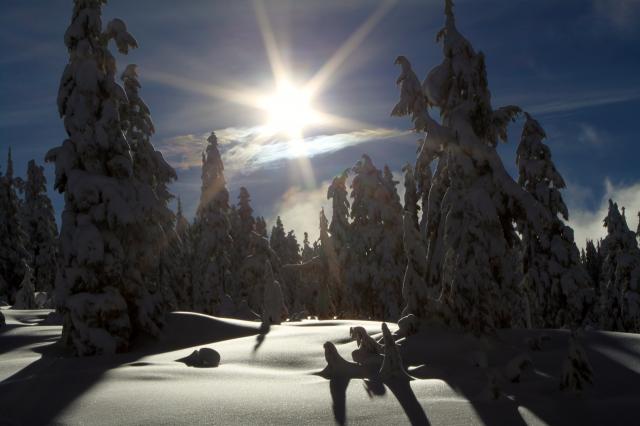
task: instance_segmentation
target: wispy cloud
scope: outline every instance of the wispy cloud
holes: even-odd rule
[[[43,98],[35,102],[9,110],[0,109],[0,128],[27,126],[33,126],[33,123],[43,120],[44,118],[57,117],[55,102],[55,98]]]
[[[593,146],[599,146],[605,144],[610,140],[609,135],[602,131],[595,128],[594,126],[587,123],[580,123],[579,128],[578,141],[585,144]]]
[[[593,0],[593,13],[598,17],[604,18],[608,24],[616,30],[622,33],[630,33],[638,30],[638,23],[640,20],[640,1],[636,0]]]
[[[571,93],[563,95],[552,101],[541,103],[532,102],[524,103],[523,108],[530,113],[540,115],[562,113],[588,108],[608,105],[613,104],[640,100],[640,89],[625,89],[623,90],[617,90],[601,91],[586,93]]]
[[[265,130],[261,127],[226,128],[216,131],[226,170],[232,173],[249,171],[275,164],[279,161],[330,153],[358,144],[404,136],[410,132],[395,129],[381,128],[364,129],[350,132],[325,135],[311,136],[299,141],[292,142],[275,138],[264,139]],[[159,148],[171,164],[180,169],[186,169],[199,166],[201,162],[201,156],[206,140],[207,135],[198,135],[189,134],[173,137],[159,143]]]
[[[592,239],[596,240],[602,238],[606,235],[606,230],[603,226],[603,221],[607,214],[608,210],[608,200],[611,199],[618,204],[619,208],[625,207],[627,222],[631,229],[635,230],[638,223],[638,218],[637,214],[640,210],[640,181],[629,185],[615,185],[608,179],[604,181],[605,191],[596,209],[589,209],[580,203],[576,206],[569,204],[570,214],[569,225],[574,229],[575,241],[579,247],[584,247],[587,239]]]

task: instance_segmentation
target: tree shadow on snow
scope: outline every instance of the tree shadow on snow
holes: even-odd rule
[[[198,314],[175,312],[168,314],[162,337],[158,339],[142,336],[134,340],[132,352],[105,356],[75,357],[58,343],[47,343],[51,340],[41,336],[39,340],[26,340],[8,343],[14,348],[18,345],[40,345],[31,347],[32,351],[41,355],[39,359],[4,380],[0,384],[0,423],[9,425],[36,424],[53,424],[79,398],[103,379],[104,375],[110,370],[127,365],[142,367],[149,363],[138,362],[142,357],[217,342],[228,339],[249,336],[258,333],[258,327],[248,322],[225,320]],[[5,341],[0,334],[0,347],[5,347]]]
[[[411,424],[424,426],[430,425],[425,412],[415,395],[408,380],[398,379],[393,377],[388,380],[382,380],[378,372],[379,365],[371,365],[365,366],[348,361],[341,357],[331,342],[326,342],[325,347],[325,356],[328,366],[320,372],[314,374],[329,380],[329,385],[332,402],[332,409],[335,421],[342,426],[347,423],[346,397],[346,391],[352,379],[359,379],[363,380],[365,390],[370,398],[385,396],[387,387],[400,404]]]
[[[409,371],[412,375],[421,379],[440,379],[467,400],[483,423],[489,425],[496,424],[525,425],[532,421],[553,425],[576,424],[608,424],[612,420],[611,413],[615,406],[615,421],[621,424],[631,424],[638,419],[630,415],[636,410],[634,400],[640,400],[640,373],[628,366],[632,359],[638,362],[640,351],[608,333],[596,332],[586,332],[581,340],[593,369],[594,385],[582,393],[563,392],[559,388],[562,366],[567,354],[569,333],[565,330],[548,330],[526,331],[530,334],[549,335],[551,340],[539,351],[530,351],[522,339],[522,330],[505,331],[494,337],[499,354],[489,352],[489,368],[474,366],[470,360],[470,346],[456,348],[454,344],[436,336],[431,340],[429,332],[407,338],[400,346],[406,366],[421,366]],[[529,355],[533,362],[533,369],[524,375],[516,382],[511,382],[503,377],[499,385],[503,396],[494,401],[486,395],[488,384],[487,374],[489,370],[499,373],[508,360],[522,353]],[[468,336],[457,336],[451,341],[468,339]]]

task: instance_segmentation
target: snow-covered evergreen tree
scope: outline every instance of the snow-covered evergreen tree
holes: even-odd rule
[[[426,318],[434,313],[429,310],[434,308],[435,304],[431,301],[436,299],[438,295],[430,294],[430,288],[426,286],[425,279],[427,272],[427,264],[426,251],[421,238],[413,213],[405,209],[403,219],[403,224],[404,250],[406,254],[407,262],[403,280],[402,293],[406,306],[405,311],[414,315],[420,318]]]
[[[288,317],[288,311],[286,307],[280,283],[275,279],[271,265],[267,260],[265,264],[264,289],[263,293],[262,314],[261,316],[263,324],[279,324]]]
[[[175,226],[175,230],[178,235],[183,240],[188,233],[190,226],[189,222],[184,215],[181,200],[179,196],[177,199],[177,206]]]
[[[21,208],[21,202],[17,194],[17,189],[22,186],[22,181],[14,176],[13,162],[11,152],[9,148],[7,162],[7,169],[4,175],[0,174],[0,275],[3,279],[5,285],[0,285],[0,298],[5,298],[10,304],[14,302],[15,294],[18,290],[25,273],[29,254],[25,248],[26,236],[23,231],[20,218]]]
[[[168,249],[165,253],[166,258],[163,260],[163,264],[167,265],[168,271],[166,279],[172,280],[167,286],[166,290],[172,291],[170,295],[175,305],[171,308],[181,310],[189,310],[193,309],[193,293],[192,278],[193,272],[192,267],[194,257],[193,252],[193,230],[190,224],[184,215],[180,197],[177,198],[177,209],[175,217],[174,234],[175,236],[170,242]]]
[[[302,262],[306,262],[312,259],[314,255],[314,253],[313,249],[311,246],[309,240],[309,236],[307,232],[304,232],[303,245],[301,254],[301,258]]]
[[[406,257],[404,252],[402,230],[402,207],[396,186],[399,182],[394,179],[389,167],[385,165],[383,170],[382,185],[377,195],[377,201],[380,206],[380,217],[382,221],[382,226],[375,250],[378,260],[379,273],[375,275],[372,284],[375,288],[381,289],[380,297],[386,305],[384,319],[398,320],[402,309],[402,282],[406,264]]]
[[[518,239],[514,227],[516,220],[526,220],[537,231],[541,231],[543,223],[550,220],[547,214],[530,195],[517,185],[505,170],[495,148],[498,140],[506,141],[506,126],[520,110],[512,106],[492,110],[484,59],[456,29],[452,0],[445,2],[446,26],[438,33],[437,40],[442,41],[444,59],[441,64],[433,68],[421,86],[407,58],[400,56],[395,61],[403,68],[397,82],[400,86],[400,100],[391,113],[397,116],[410,115],[416,130],[427,134],[420,150],[416,173],[424,173],[417,181],[429,182],[427,165],[437,159],[437,168],[431,180],[427,205],[423,207],[424,232],[427,242],[427,267],[426,286],[434,288],[434,293],[442,293],[441,300],[451,309],[451,321],[476,332],[487,332],[497,327],[523,324],[517,260]],[[429,114],[429,107],[435,107],[440,111],[441,122],[434,120]],[[429,304],[419,295],[412,295],[417,304]]]
[[[287,248],[286,233],[282,221],[279,215],[276,220],[276,224],[272,228],[270,236],[270,245],[272,249],[276,252],[284,264],[290,263],[287,258]]]
[[[240,227],[247,239],[250,239],[251,234],[255,229],[255,224],[256,222],[253,216],[253,209],[251,206],[251,200],[250,195],[248,191],[245,187],[241,187],[240,192],[238,198],[238,205],[237,209],[240,220]]]
[[[275,275],[279,276],[282,264],[278,256],[270,246],[267,238],[261,236],[255,232],[250,233],[251,240],[250,243],[250,253],[244,260],[240,269],[235,291],[236,296],[235,299],[240,301],[246,300],[250,309],[256,312],[262,312],[262,306],[264,290],[264,281],[266,274],[265,265],[268,261]],[[287,289],[282,289],[284,293]]]
[[[332,215],[331,222],[323,232],[325,218],[324,211],[321,212],[320,221],[321,238],[324,234],[326,239],[324,243],[320,240],[322,254],[326,260],[327,268],[331,276],[332,287],[336,287],[332,292],[332,299],[338,314],[351,316],[355,315],[353,300],[347,296],[347,283],[346,279],[348,269],[353,266],[354,254],[350,248],[351,226],[349,222],[350,212],[350,205],[346,183],[351,169],[347,169],[333,179],[327,191],[327,197],[332,203]]]
[[[603,261],[603,265],[600,277],[600,304],[599,317],[602,328],[608,330],[634,332],[640,332],[640,250],[637,245],[634,232],[629,230],[624,214],[620,214],[617,204],[610,200],[608,214],[604,221],[604,225],[607,229],[607,235],[602,241],[601,245]]]
[[[568,220],[568,212],[560,191],[566,184],[552,161],[550,149],[542,142],[546,135],[539,123],[526,113],[526,119],[517,153],[516,161],[519,171],[519,184],[535,198],[549,213],[552,219],[545,227],[543,233],[537,232],[529,227],[526,222],[521,222],[523,269],[524,274],[523,285],[528,300],[531,325],[537,328],[555,328],[567,326],[579,326],[593,304],[594,296],[593,287],[588,274],[580,262],[579,252],[573,238],[573,230],[558,217]]]
[[[23,187],[24,201],[21,211],[21,222],[26,235],[26,247],[37,290],[51,293],[53,289],[56,273],[56,259],[58,243],[58,232],[53,209],[51,202],[46,193],[46,179],[44,175],[44,169],[32,160],[28,164],[26,180]]]
[[[294,230],[291,230],[287,232],[285,241],[286,245],[285,244],[286,249],[284,259],[280,259],[285,263],[299,263],[301,259],[300,252],[300,247],[297,241]]]
[[[263,237],[267,237],[267,227],[265,219],[261,216],[256,217],[255,226],[255,232],[257,233]]]
[[[20,287],[15,296],[15,302],[12,307],[14,309],[36,309],[34,277],[31,268],[26,265],[24,277],[20,285]]]
[[[108,47],[109,40],[114,40],[119,51],[124,54],[138,45],[122,21],[117,18],[109,22],[103,33],[101,11],[104,1],[75,0],[71,23],[65,34],[65,43],[69,52],[69,61],[63,73],[58,94],[58,106],[68,137],[61,146],[48,151],[47,161],[54,162],[56,167],[55,189],[65,194],[65,203],[60,234],[61,251],[57,274],[55,299],[63,318],[63,341],[72,344],[78,354],[110,353],[128,349],[131,337],[141,331],[157,334],[163,318],[159,296],[153,293],[153,285],[144,274],[149,266],[151,248],[146,244],[151,240],[161,239],[163,222],[152,223],[156,218],[164,218],[166,207],[157,201],[154,187],[135,174],[134,149],[124,132],[129,128],[120,115],[129,102],[124,89],[115,82],[116,62]]]
[[[234,282],[239,283],[241,271],[246,258],[250,253],[250,249],[253,231],[258,231],[256,224],[264,225],[264,228],[259,230],[258,234],[263,237],[267,237],[266,228],[266,223],[258,221],[253,217],[253,210],[250,203],[251,201],[249,192],[245,187],[241,187],[239,193],[237,205],[233,206],[229,214],[231,228],[230,231],[233,242],[233,247],[231,253],[231,268]]]
[[[420,208],[418,204],[418,191],[416,185],[416,181],[413,168],[410,164],[406,164],[403,168],[405,193],[404,198],[404,211],[409,212],[411,215],[412,221],[418,229],[419,226],[418,213]]]
[[[228,214],[229,210],[229,196],[224,175],[224,168],[218,146],[216,135],[212,132],[208,139],[208,143],[202,158],[202,187],[200,200],[194,225],[195,239],[195,246],[193,276],[193,308],[197,311],[209,314],[214,314],[218,305],[226,293],[230,292],[231,274],[229,254],[232,244]]]
[[[329,223],[322,207],[319,216],[319,228],[320,233],[319,240],[320,243],[315,250],[318,254],[316,258],[320,260],[320,269],[313,272],[319,275],[316,279],[317,283],[318,294],[320,298],[317,308],[318,315],[322,317],[329,317],[330,313],[334,312],[338,314],[343,314],[352,312],[352,306],[347,296],[343,271],[344,271],[336,246],[335,239],[329,233]]]
[[[351,227],[350,249],[355,259],[350,263],[346,272],[348,289],[358,314],[365,317],[381,319],[398,318],[400,313],[402,276],[405,261],[402,247],[401,232],[401,208],[392,175],[388,169],[384,175],[374,166],[368,155],[363,155],[353,168],[354,176],[351,195],[352,199],[351,216],[353,220]]]
[[[583,264],[590,277],[591,281],[595,286],[596,292],[599,296],[599,285],[603,259],[601,253],[601,244],[599,240],[596,246],[590,238],[586,243],[586,247],[584,251],[584,255]]]
[[[350,210],[350,204],[348,198],[348,192],[346,187],[346,183],[350,170],[346,169],[341,175],[334,177],[331,184],[328,189],[327,194],[327,199],[332,199],[332,216],[331,223],[328,229],[334,242],[335,249],[340,255],[344,249],[349,245],[349,234],[350,226],[349,222]]]
[[[155,247],[155,250],[147,250],[146,269],[143,273],[149,281],[153,280],[169,304],[175,308],[177,303],[173,288],[181,276],[181,267],[175,254],[179,249],[180,242],[174,228],[175,216],[167,205],[173,197],[167,186],[177,178],[176,172],[164,159],[161,153],[155,149],[151,142],[151,137],[155,131],[149,108],[139,94],[141,88],[136,65],[130,64],[125,69],[121,76],[128,102],[121,107],[121,112],[125,133],[130,144],[133,155],[133,171],[135,177],[152,188],[154,199],[148,202],[155,204],[156,217],[148,216],[149,231],[146,235],[147,240],[145,244],[149,247]]]

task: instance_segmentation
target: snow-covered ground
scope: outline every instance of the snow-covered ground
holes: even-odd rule
[[[335,373],[330,380],[317,374],[326,367],[324,342],[333,342],[341,356],[350,362],[357,343],[350,338],[350,327],[361,326],[380,337],[381,323],[352,321],[310,321],[272,326],[259,348],[255,350],[260,324],[187,313],[171,313],[160,341],[138,339],[135,352],[113,356],[69,358],[54,343],[60,336],[61,326],[44,324],[49,310],[18,311],[3,308],[7,326],[0,326],[0,424],[329,424],[344,417],[349,424],[405,424],[427,420],[432,424],[636,424],[640,391],[640,335],[588,331],[580,338],[594,371],[594,386],[581,394],[559,391],[559,380],[569,335],[567,331],[504,331],[492,339],[482,341],[460,333],[434,328],[400,342],[403,360],[413,378],[408,387],[400,381],[386,386],[372,376],[366,379],[342,377]],[[222,358],[217,368],[196,368],[179,361],[202,347],[214,349]],[[504,368],[514,357],[524,354],[534,365],[523,372],[518,383],[509,382],[515,371]],[[497,400],[490,399],[488,376],[493,376],[503,395]],[[541,350],[530,349],[539,342]]]

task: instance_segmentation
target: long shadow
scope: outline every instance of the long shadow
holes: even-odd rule
[[[607,334],[588,332],[581,341],[594,372],[594,386],[581,395],[559,391],[559,380],[568,345],[569,331],[542,330],[538,333],[551,335],[549,347],[539,352],[527,352],[532,356],[535,370],[520,383],[502,382],[502,390],[507,396],[495,401],[490,400],[482,395],[484,386],[479,387],[480,377],[486,373],[482,368],[470,366],[470,362],[460,357],[457,361],[461,367],[455,371],[447,369],[453,361],[444,359],[442,353],[449,353],[436,345],[430,348],[422,346],[422,351],[408,350],[413,340],[419,343],[430,337],[428,333],[407,338],[402,351],[406,365],[421,365],[431,367],[412,371],[412,375],[425,379],[441,379],[468,401],[484,424],[526,425],[527,421],[523,416],[522,409],[526,409],[539,421],[550,425],[571,424],[608,424],[612,421],[611,412],[607,404],[617,407],[614,421],[620,424],[632,424],[638,420],[634,415],[636,403],[618,397],[629,397],[629,389],[637,389],[636,393],[640,398],[640,374],[605,352],[610,350],[638,358],[640,353],[632,350]],[[513,351],[502,358],[509,358],[526,351],[526,346],[516,339],[523,334],[516,332],[504,331],[494,338],[502,343],[498,347]],[[541,385],[533,389],[533,380],[537,380]],[[420,354],[412,359],[408,354]],[[553,347],[555,352],[549,352]]]
[[[264,342],[266,336],[270,331],[270,324],[266,322],[263,322],[260,327],[258,335],[256,337],[256,342],[253,349],[253,353],[255,354]]]
[[[57,336],[52,336],[51,333],[25,334],[17,334],[13,332],[15,331],[19,332],[26,327],[33,327],[29,325],[24,325],[8,324],[0,328],[0,355],[10,352],[18,348],[39,343],[50,342],[57,340]]]
[[[354,363],[346,360],[340,356],[332,343],[328,342],[325,345],[325,355],[328,365],[323,371],[315,374],[328,379],[332,401],[332,409],[335,421],[341,425],[346,424],[346,391],[352,379],[363,379],[364,387],[370,398],[378,396],[382,396],[386,393],[385,386],[389,388],[400,404],[411,424],[423,426],[430,425],[425,412],[411,388],[409,381],[404,378],[392,377],[384,382],[379,375],[380,364],[375,362],[366,365]]]
[[[392,379],[385,382],[385,384],[391,391],[401,405],[411,424],[415,426],[417,425],[426,426],[430,425],[425,412],[415,395],[410,385],[410,381],[402,380]]]
[[[332,409],[335,421],[340,425],[346,425],[346,391],[351,379],[344,377],[335,377],[330,379],[330,392],[332,399]]]
[[[135,341],[132,352],[107,356],[75,357],[58,343],[45,344],[46,340],[41,340],[43,345],[35,347],[32,351],[41,354],[41,358],[4,380],[0,384],[0,423],[9,425],[38,424],[54,424],[56,420],[72,403],[100,381],[105,373],[112,369],[128,364],[141,365],[137,361],[144,356],[212,343],[232,338],[248,336],[258,333],[258,329],[246,323],[220,320],[216,318],[195,314],[171,313],[167,317],[167,322],[163,335],[171,337],[157,339],[141,336]],[[5,344],[0,335],[0,346]]]

